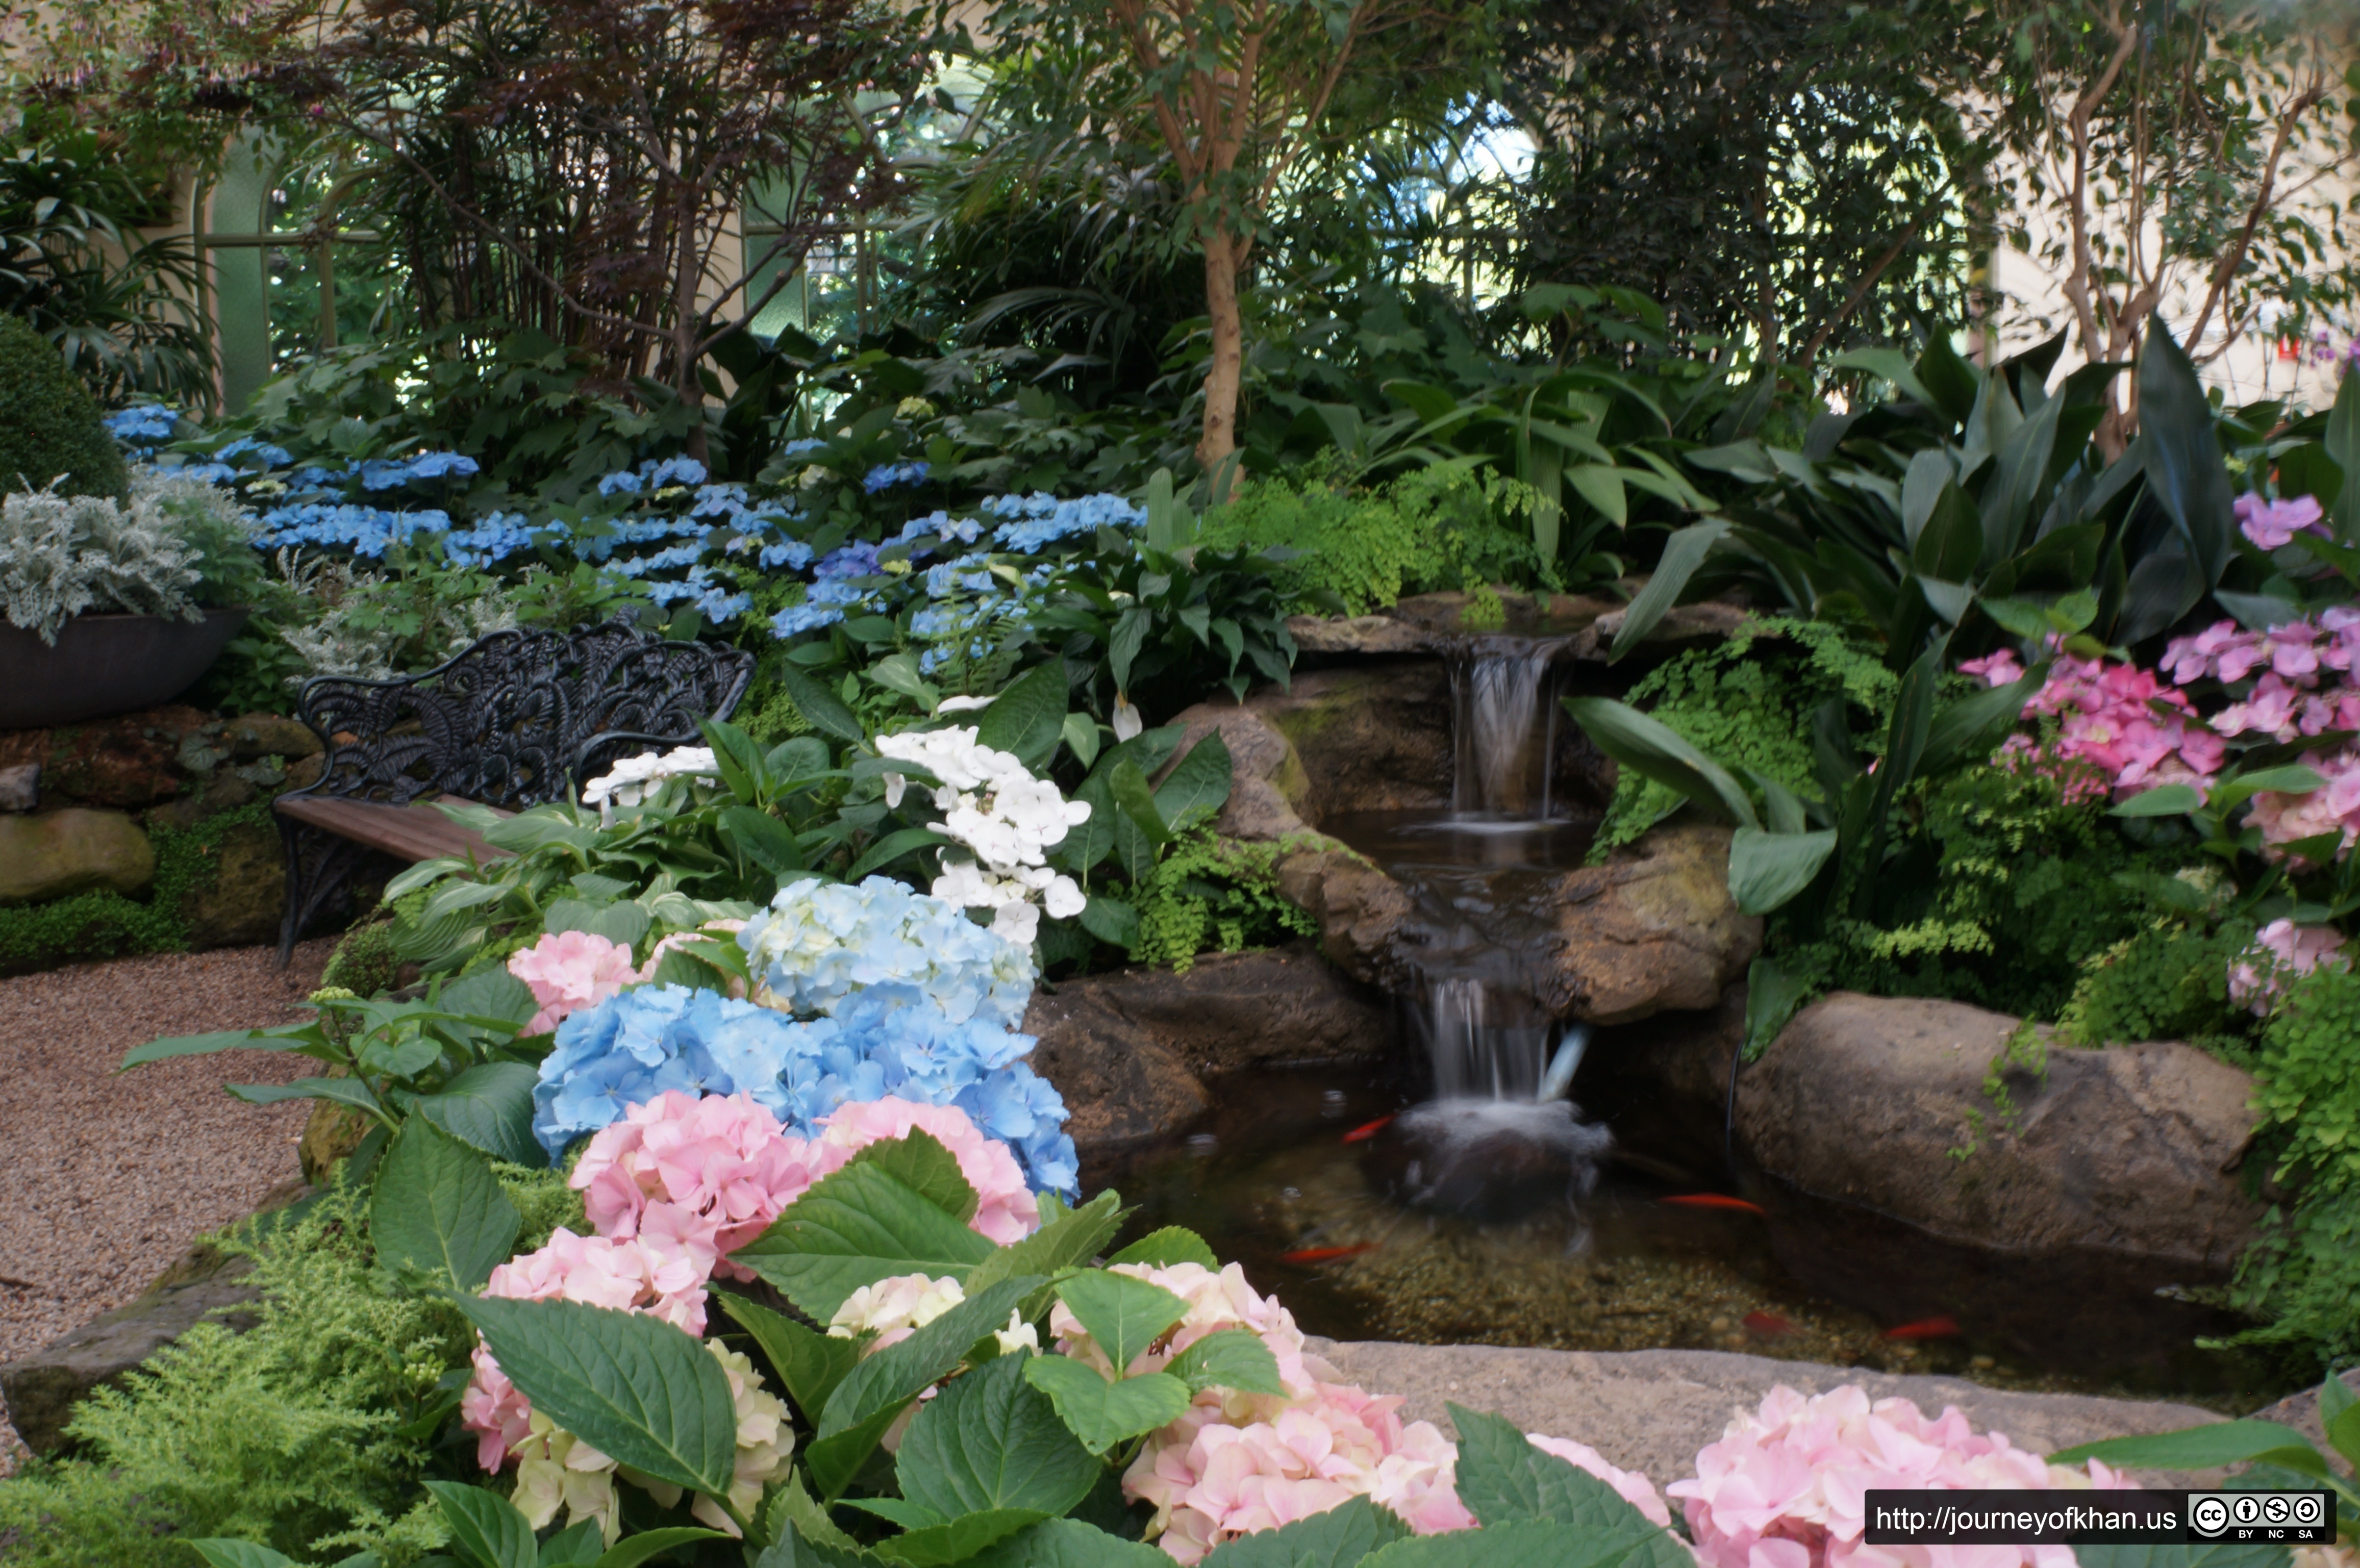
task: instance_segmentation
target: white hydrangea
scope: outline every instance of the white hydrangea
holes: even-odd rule
[[[877,1336],[862,1349],[865,1356],[899,1342],[966,1300],[962,1284],[954,1277],[934,1278],[919,1273],[883,1279],[855,1290],[838,1309],[826,1328],[831,1336],[856,1339],[866,1334]],[[1003,1354],[1040,1352],[1037,1330],[1023,1321],[1021,1310],[1012,1310],[1006,1328],[993,1333]]]
[[[964,908],[993,910],[992,930],[1009,941],[1029,946],[1035,937],[1042,907],[1054,919],[1079,914],[1087,900],[1071,878],[1046,869],[1046,854],[1091,814],[1087,802],[1067,800],[1053,782],[1033,777],[1014,755],[980,745],[975,727],[954,727],[880,736],[875,744],[880,756],[923,767],[940,781],[933,801],[943,816],[937,830],[972,852],[972,861],[944,856],[943,874],[933,883],[932,895]],[[887,774],[888,803],[898,807],[907,783],[901,775]]]
[[[716,778],[719,773],[713,751],[708,747],[684,746],[661,754],[651,751],[617,762],[611,770],[585,787],[581,803],[600,808],[603,816],[610,819],[613,808],[634,808],[654,795],[671,779],[683,777]]]
[[[749,922],[738,935],[761,979],[753,1000],[798,1014],[834,1013],[847,999],[865,991],[905,987],[923,995],[955,1023],[978,1018],[1009,1029],[1020,1028],[1036,977],[1031,948],[976,925],[949,899],[920,894],[885,877],[870,877],[856,887],[803,878],[780,889],[768,913]]]

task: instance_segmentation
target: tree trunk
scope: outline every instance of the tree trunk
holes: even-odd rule
[[[1236,450],[1235,421],[1241,383],[1243,337],[1238,280],[1244,245],[1230,235],[1225,223],[1217,223],[1205,239],[1207,302],[1211,339],[1211,356],[1204,384],[1205,404],[1201,438],[1196,454],[1209,475]],[[1227,497],[1217,495],[1211,498],[1217,505]]]

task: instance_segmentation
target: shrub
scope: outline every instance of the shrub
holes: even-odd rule
[[[119,496],[127,491],[127,471],[120,452],[102,424],[96,404],[51,344],[25,321],[14,316],[0,316],[0,489],[39,488],[64,475],[58,487],[62,495]]]

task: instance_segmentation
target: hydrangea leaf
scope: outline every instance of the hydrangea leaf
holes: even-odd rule
[[[228,1094],[251,1105],[267,1105],[304,1098],[328,1099],[354,1106],[373,1116],[386,1114],[375,1095],[363,1082],[349,1077],[340,1078],[308,1077],[279,1084],[259,1083],[224,1085]]]
[[[813,1484],[823,1497],[833,1501],[858,1476],[887,1432],[901,1414],[901,1406],[890,1404],[847,1429],[816,1438],[803,1451],[803,1458]]]
[[[221,1538],[187,1541],[186,1544],[196,1551],[212,1568],[300,1568],[292,1560],[268,1547],[240,1540]]]
[[[530,986],[502,965],[479,970],[452,982],[441,991],[437,1005],[445,1011],[475,1018],[498,1020],[520,1027],[539,1011],[539,1004]]]
[[[1227,801],[1232,789],[1234,767],[1231,756],[1218,731],[1210,731],[1185,755],[1153,793],[1153,800],[1162,820],[1176,830],[1195,822],[1211,818]]]
[[[1087,1262],[1120,1227],[1128,1211],[1120,1209],[1119,1195],[1108,1190],[1078,1208],[1052,1214],[1047,1202],[1054,1194],[1043,1194],[1043,1214],[1045,1224],[1032,1235],[1001,1247],[978,1264],[966,1283],[971,1291],[1021,1274],[1044,1277]]]
[[[1038,665],[1006,687],[976,721],[978,745],[1013,755],[1031,768],[1044,761],[1056,744],[1066,713],[1068,688],[1063,660],[1053,659]]]
[[[1145,1264],[1164,1266],[1191,1261],[1216,1272],[1221,1266],[1208,1245],[1196,1232],[1181,1226],[1166,1226],[1147,1235],[1109,1258],[1109,1264]]]
[[[537,1070],[528,1063],[494,1061],[469,1067],[453,1077],[439,1094],[412,1101],[410,1109],[457,1139],[502,1160],[531,1168],[547,1164],[547,1155],[530,1131]]]
[[[1087,1364],[1062,1356],[1045,1355],[1025,1359],[1026,1380],[1048,1395],[1064,1422],[1090,1452],[1102,1454],[1122,1441],[1164,1426],[1186,1410],[1192,1397],[1186,1383],[1162,1371],[1110,1382]]]
[[[897,1410],[959,1366],[975,1345],[1006,1325],[1010,1313],[1044,1280],[1030,1276],[1002,1281],[974,1294],[901,1341],[867,1357],[847,1375],[832,1394],[818,1423],[818,1435],[825,1439],[888,1410]]]
[[[2316,1453],[2303,1434],[2280,1423],[2249,1419],[2212,1424],[2166,1433],[2101,1440],[2063,1450],[2051,1456],[2050,1464],[2075,1465],[2095,1457],[2111,1465],[2180,1471],[2206,1469],[2270,1456],[2289,1449],[2302,1451],[2316,1464]]]
[[[205,1054],[235,1050],[281,1051],[301,1050],[304,1046],[324,1047],[314,1025],[299,1025],[274,1031],[236,1030],[155,1040],[128,1052],[116,1071],[121,1072],[157,1061],[181,1056]]]
[[[508,1258],[522,1221],[497,1181],[482,1153],[449,1136],[430,1121],[416,1116],[406,1120],[382,1160],[372,1198],[370,1233],[380,1261],[398,1276],[419,1275],[435,1278],[464,1292],[480,1289],[494,1268]]]
[[[1196,1340],[1167,1364],[1165,1370],[1185,1381],[1195,1393],[1218,1386],[1243,1392],[1277,1396],[1285,1393],[1273,1354],[1257,1334],[1243,1329],[1223,1330]]]
[[[917,1127],[901,1138],[878,1140],[860,1149],[847,1164],[871,1162],[900,1179],[912,1190],[965,1225],[972,1218],[978,1204],[978,1194],[965,1178],[955,1156],[937,1138]]]
[[[1365,1497],[1353,1497],[1338,1507],[1273,1530],[1241,1536],[1217,1548],[1206,1561],[1206,1568],[1352,1568],[1370,1553],[1410,1535],[1409,1528],[1390,1511],[1370,1502]]]
[[[906,1530],[921,1529],[945,1522],[942,1515],[933,1508],[901,1497],[876,1497],[843,1499],[841,1506],[856,1508],[889,1521]]]
[[[862,1550],[817,1541],[791,1526],[780,1533],[754,1562],[755,1568],[858,1568],[881,1561]]]
[[[1127,1372],[1133,1361],[1187,1313],[1186,1302],[1167,1290],[1128,1275],[1094,1271],[1075,1276],[1058,1283],[1057,1293],[1108,1358],[1118,1376]]]
[[[2080,1568],[2286,1568],[2290,1550],[2282,1543],[2223,1541],[2208,1543],[2179,1543],[2158,1545],[2078,1545],[2072,1549]]]
[[[860,1341],[823,1334],[734,1292],[718,1292],[715,1297],[731,1318],[753,1335],[807,1421],[814,1421],[836,1386],[859,1360]]]
[[[788,1207],[764,1234],[732,1255],[789,1297],[797,1308],[822,1323],[830,1320],[855,1290],[890,1278],[915,1273],[964,1279],[971,1268],[990,1253],[992,1245],[877,1161],[863,1160],[829,1175]]]
[[[1459,1436],[1457,1486],[1461,1499],[1485,1528],[1547,1520],[1584,1538],[1615,1545],[1616,1561],[1627,1560],[1633,1568],[1689,1568],[1690,1558],[1685,1548],[1600,1478],[1532,1444],[1513,1424],[1498,1416],[1470,1410],[1454,1403],[1447,1406]]]
[[[674,1526],[645,1530],[622,1540],[597,1558],[594,1568],[635,1568],[663,1552],[702,1541],[731,1539],[727,1533],[707,1529]]]
[[[1623,1536],[1585,1534],[1548,1519],[1518,1520],[1493,1527],[1404,1539],[1383,1547],[1362,1559],[1360,1568],[1639,1568],[1648,1561],[1644,1547]],[[1681,1548],[1682,1558],[1692,1565],[1695,1560]],[[1677,1545],[1658,1530],[1666,1545]]]
[[[540,1568],[539,1545],[530,1523],[507,1497],[487,1488],[427,1479],[423,1484],[434,1497],[455,1545],[475,1568]]]
[[[554,1534],[541,1543],[538,1568],[594,1568],[602,1553],[603,1535],[595,1519],[585,1519]]]
[[[969,1568],[1169,1568],[1172,1559],[1163,1552],[1136,1541],[1125,1540],[1076,1519],[1049,1519],[991,1545],[970,1561]]]
[[[1062,1422],[1049,1399],[1028,1383],[1023,1371],[1028,1357],[1005,1355],[955,1380],[919,1411],[896,1455],[901,1497],[947,1521],[987,1510],[1026,1509],[1045,1516],[1062,1516],[1087,1497],[1103,1467]]]
[[[996,1509],[968,1514],[943,1523],[912,1530],[879,1542],[875,1549],[878,1555],[922,1568],[964,1563],[979,1551],[1025,1527],[1041,1521],[1044,1515],[1030,1509]]]
[[[719,1364],[695,1337],[653,1316],[564,1301],[481,1298],[458,1302],[509,1378],[550,1421],[622,1464],[656,1479],[710,1495],[725,1496],[735,1474],[737,1421],[727,1378]]]

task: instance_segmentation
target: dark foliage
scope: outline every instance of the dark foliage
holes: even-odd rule
[[[122,495],[129,481],[121,452],[103,425],[90,392],[67,367],[52,344],[20,316],[0,314],[0,489],[40,488],[63,475],[61,494]]]

